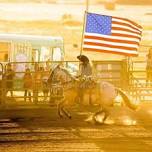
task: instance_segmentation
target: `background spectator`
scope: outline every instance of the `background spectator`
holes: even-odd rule
[[[24,79],[24,87],[25,91],[24,96],[24,100],[26,103],[26,99],[29,98],[30,103],[31,101],[31,96],[32,82],[32,77],[31,72],[29,68],[27,68],[25,72]]]
[[[8,64],[6,68],[6,72],[4,74],[5,86],[6,86],[5,90],[6,88],[6,96],[9,90],[12,98],[13,94],[13,81],[15,74],[14,70],[12,68],[11,64]]]

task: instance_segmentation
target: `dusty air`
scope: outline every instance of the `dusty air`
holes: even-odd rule
[[[14,0],[0,0],[0,107],[0,151],[15,152],[112,152],[123,152],[138,151],[149,152],[152,148],[151,140],[152,136],[151,119],[152,121],[152,25],[151,21],[152,15],[152,0],[137,0],[133,1],[121,0]]]

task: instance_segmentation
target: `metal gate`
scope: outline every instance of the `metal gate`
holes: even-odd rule
[[[129,81],[128,82],[129,78],[129,75],[127,65],[127,61],[125,60],[121,60],[123,61],[94,61],[93,64],[95,74],[96,78],[101,80],[102,81],[106,81],[111,83],[118,87],[124,88],[126,89],[128,85]]]
[[[6,104],[12,104],[17,103],[18,105],[23,104],[29,105],[32,104],[50,104],[50,100],[51,101],[59,100],[64,97],[62,85],[58,84],[54,84],[50,86],[46,86],[47,81],[52,69],[58,64],[62,64],[64,67],[69,68],[71,73],[77,73],[79,62],[69,61],[52,61],[48,62],[13,62],[7,63],[4,67],[4,79],[3,80],[5,84],[3,87],[1,87],[4,93],[4,100]],[[26,81],[28,84],[29,82],[30,88],[26,88],[25,86],[25,75],[26,69],[30,69],[31,79],[32,80]],[[7,72],[9,66],[11,67],[14,77],[10,80],[8,80],[5,76]],[[47,101],[42,100],[46,97]],[[6,86],[10,84],[12,85],[10,86]],[[11,101],[13,100],[14,102]]]

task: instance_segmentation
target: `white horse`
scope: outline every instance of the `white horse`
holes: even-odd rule
[[[65,115],[69,118],[71,118],[71,114],[69,112],[66,108],[66,106],[69,106],[75,104],[78,99],[80,92],[83,92],[83,96],[87,97],[87,98],[91,104],[96,104],[100,105],[101,108],[100,109],[97,113],[94,114],[94,117],[99,113],[103,112],[104,113],[104,117],[103,121],[107,118],[109,111],[108,113],[108,108],[113,106],[115,101],[115,99],[118,95],[119,94],[122,98],[125,104],[130,108],[134,110],[136,109],[136,107],[130,100],[125,93],[110,83],[106,82],[97,82],[90,80],[86,82],[90,82],[83,88],[79,87],[82,85],[83,82],[85,85],[85,80],[83,81],[78,80],[69,73],[66,69],[62,68],[59,66],[57,66],[52,72],[49,78],[49,81],[48,81],[51,85],[54,81],[59,82],[61,83],[59,84],[63,87],[63,91],[64,97],[58,105],[58,113],[60,117],[64,117],[62,116]]]

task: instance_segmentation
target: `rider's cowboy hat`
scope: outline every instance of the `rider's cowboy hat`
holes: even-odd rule
[[[78,59],[82,62],[89,62],[89,60],[87,56],[83,55],[79,55],[78,57],[77,55],[77,59]]]

